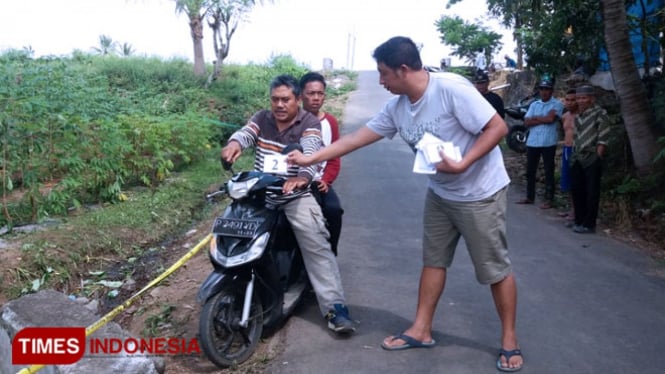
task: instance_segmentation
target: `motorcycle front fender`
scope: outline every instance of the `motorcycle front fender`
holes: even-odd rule
[[[227,273],[219,271],[213,271],[206,279],[200,287],[198,293],[197,297],[197,301],[202,304],[206,302],[208,299],[216,294],[229,283],[236,281],[240,274],[236,273]]]

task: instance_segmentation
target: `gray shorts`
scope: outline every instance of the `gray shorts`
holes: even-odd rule
[[[475,275],[480,284],[493,284],[502,280],[511,273],[512,269],[508,254],[506,232],[507,187],[485,199],[469,202],[460,202],[443,199],[429,189],[427,193],[424,212],[423,253],[424,266],[442,268],[447,268],[451,266],[459,239],[463,237],[475,269]]]

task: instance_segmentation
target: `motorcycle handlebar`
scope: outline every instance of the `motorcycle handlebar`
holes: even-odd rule
[[[222,190],[216,191],[212,193],[208,194],[206,194],[206,201],[210,202],[215,196],[226,194],[226,190],[224,189]]]

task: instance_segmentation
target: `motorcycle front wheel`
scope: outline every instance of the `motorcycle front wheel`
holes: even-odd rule
[[[522,125],[515,125],[511,126],[507,135],[506,136],[506,142],[509,148],[514,151],[518,153],[522,153],[526,152],[526,142],[528,134],[528,130],[526,126]]]
[[[244,287],[233,287],[227,286],[206,302],[202,309],[199,324],[199,336],[202,349],[209,360],[219,367],[226,368],[237,365],[249,359],[261,337],[263,330],[263,308],[255,289],[251,303],[249,321],[247,327],[240,326],[244,297]]]

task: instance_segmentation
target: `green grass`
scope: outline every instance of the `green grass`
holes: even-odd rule
[[[161,307],[160,312],[152,315],[147,318],[145,322],[146,326],[143,331],[143,336],[148,337],[153,337],[158,336],[161,329],[168,325],[172,323],[172,318],[171,314],[177,307],[172,305],[167,304],[163,304]]]
[[[185,157],[171,172],[156,173],[148,183],[117,184],[113,200],[95,199],[79,200],[79,205],[62,198],[60,211],[27,211],[39,219],[48,218],[58,223],[28,234],[13,232],[2,238],[20,243],[20,249],[7,252],[9,260],[0,265],[0,300],[13,298],[49,287],[69,294],[83,294],[89,297],[99,296],[108,291],[105,286],[82,284],[85,280],[118,282],[129,276],[136,277],[138,273],[159,271],[170,259],[158,253],[162,243],[184,233],[199,221],[211,219],[221,205],[206,204],[205,194],[215,191],[230,175],[222,170],[219,160],[220,150],[217,146],[207,151],[200,143],[191,144],[191,136],[177,136],[177,140],[186,151],[203,149],[204,157]],[[210,106],[202,117],[194,114],[173,125],[190,126],[202,118],[212,118],[234,126],[216,129],[221,144],[225,144],[229,134],[236,129],[255,111],[269,105],[265,94],[269,80],[278,72],[298,73],[303,69],[287,58],[278,58],[269,66],[227,67],[224,79],[205,95],[217,98],[212,102],[204,101]],[[330,84],[327,103],[331,112],[340,118],[348,93],[356,89],[357,72],[334,72],[330,78],[341,75],[346,77],[338,88]],[[103,67],[110,79],[126,79],[117,84],[126,89],[140,87],[141,68],[123,65],[115,61],[108,61]],[[166,93],[178,92],[192,87],[185,84],[177,85],[173,82],[185,81],[177,76],[182,67],[167,65],[161,74],[175,77],[164,80],[173,84],[162,87]],[[234,166],[235,171],[252,169],[253,153],[247,152]],[[137,134],[146,134],[138,130],[137,123],[131,122],[126,125]],[[91,278],[90,272],[106,274],[100,279]],[[187,96],[185,102],[202,102],[198,98]],[[154,121],[161,124],[167,117],[162,116]],[[85,205],[91,201],[103,201],[95,205]],[[152,109],[163,109],[161,104]]]
[[[29,234],[13,234],[22,244],[19,266],[2,280],[10,284],[2,287],[3,296],[11,299],[27,292],[34,292],[47,287],[53,287],[67,293],[77,293],[87,291],[78,287],[91,271],[102,271],[120,262],[128,262],[157,250],[157,244],[182,233],[191,227],[195,222],[211,218],[211,205],[205,203],[205,194],[216,190],[231,174],[222,170],[219,160],[219,148],[210,151],[208,156],[185,170],[171,175],[167,181],[157,189],[138,188],[125,192],[128,200],[93,208],[82,208],[68,216],[58,218],[63,221],[56,226]],[[236,171],[251,169],[254,155],[247,151],[235,165]],[[131,273],[131,266],[122,271]],[[117,274],[116,278],[122,278],[124,274]],[[85,296],[93,296],[88,291]]]

